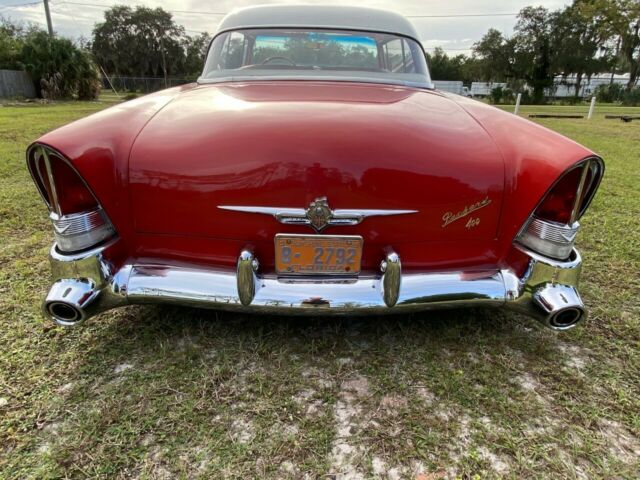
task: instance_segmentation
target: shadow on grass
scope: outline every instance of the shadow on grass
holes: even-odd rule
[[[267,357],[287,352],[304,358],[320,355],[330,358],[347,357],[368,352],[396,352],[419,351],[436,353],[443,350],[461,352],[488,349],[498,352],[508,349],[517,349],[533,353],[540,349],[547,349],[549,340],[555,338],[553,334],[541,328],[531,319],[494,309],[454,309],[407,315],[392,315],[368,317],[302,317],[251,315],[190,308],[159,306],[136,306],[113,313],[106,313],[84,325],[79,329],[95,329],[87,347],[87,364],[94,373],[96,367],[112,365],[115,358],[125,362],[127,358],[140,357],[151,358],[161,349],[167,350],[176,345],[181,348],[187,343],[204,348],[227,349],[240,359],[242,350]]]

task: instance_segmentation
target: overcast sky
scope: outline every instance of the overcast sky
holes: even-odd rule
[[[184,1],[174,0],[159,1],[155,0],[50,0],[50,5],[54,30],[64,36],[75,38],[82,36],[90,38],[93,25],[103,19],[103,10],[114,4],[159,6],[172,12],[177,23],[185,27],[189,35],[203,31],[214,32],[222,16],[203,12],[228,12],[237,7],[273,3],[319,3],[306,0],[287,1],[277,0],[226,0],[208,1],[188,0]],[[514,0],[508,1],[482,0],[383,0],[340,1],[325,0],[322,4],[331,4],[367,6],[389,9],[408,16],[431,15],[515,13],[527,5],[543,6],[553,10],[572,2],[559,0]],[[426,49],[441,46],[450,54],[469,53],[469,49],[491,26],[509,35],[515,23],[515,15],[499,16],[440,18],[411,18],[419,33]],[[0,15],[17,20],[30,21],[46,25],[43,3],[35,0],[0,0]],[[185,13],[177,11],[189,11],[197,13]],[[14,6],[27,3],[31,5]]]

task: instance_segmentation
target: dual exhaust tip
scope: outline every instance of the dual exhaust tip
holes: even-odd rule
[[[560,331],[571,329],[583,321],[587,316],[585,307],[575,287],[566,285],[548,283],[536,291],[533,296],[534,303],[542,310],[542,315],[537,318],[544,325],[549,328]]]
[[[45,304],[46,313],[58,324],[62,326],[73,326],[82,321],[83,319],[83,312],[77,307],[68,303],[58,301],[54,301]]]
[[[63,279],[54,283],[50,290],[44,303],[43,308],[45,315],[50,318],[59,325],[67,327],[73,326],[85,320],[90,316],[87,312],[87,309],[100,293],[93,281],[86,279]]]

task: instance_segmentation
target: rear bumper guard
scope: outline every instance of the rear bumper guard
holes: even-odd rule
[[[54,244],[50,254],[53,277],[53,284],[43,305],[44,315],[62,325],[71,326],[106,310],[130,304],[168,304],[263,313],[303,315],[344,315],[397,313],[472,306],[495,306],[517,311],[535,318],[546,326],[556,330],[565,330],[573,327],[586,317],[585,309],[577,290],[582,261],[576,249],[567,262],[558,262],[527,251],[530,259],[528,269],[521,278],[509,270],[489,272],[403,273],[399,255],[390,252],[382,261],[379,276],[335,279],[301,278],[291,279],[260,275],[258,261],[250,251],[240,252],[236,271],[151,264],[128,264],[115,271],[103,254],[103,248],[74,255],[61,254]]]

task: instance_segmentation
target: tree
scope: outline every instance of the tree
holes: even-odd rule
[[[584,15],[591,18],[598,26],[604,37],[619,42],[619,53],[627,65],[629,76],[627,92],[633,88],[640,74],[640,1],[636,0],[576,0],[577,7],[581,9]]]
[[[514,41],[503,36],[501,32],[492,28],[483,36],[481,40],[473,45],[473,57],[476,62],[476,69],[480,79],[487,81],[503,81],[518,75],[514,70],[515,64],[515,48]]]
[[[491,28],[480,41],[473,46],[474,56],[480,60],[480,71],[484,79],[488,81],[503,80],[525,80],[533,90],[533,102],[538,103],[543,103],[545,89],[553,86],[554,82],[555,50],[553,43],[553,33],[554,15],[542,7],[526,7],[519,12],[513,37],[509,38],[503,36],[501,32]]]
[[[435,80],[454,80],[456,81],[465,80],[464,64],[465,65],[469,59],[464,55],[460,55],[449,57],[441,47],[436,47],[432,54],[427,54],[427,58],[431,77]]]
[[[206,32],[196,36],[186,36],[181,40],[182,47],[185,53],[185,59],[183,68],[183,72],[186,77],[196,79],[203,71],[204,60],[212,37]]]
[[[533,103],[543,103],[545,89],[554,86],[554,73],[553,69],[555,49],[552,44],[553,15],[544,7],[525,7],[519,12],[514,34],[515,48],[515,61],[514,70],[533,88]]]
[[[185,54],[182,42],[184,34],[184,28],[175,24],[171,14],[161,8],[136,7],[135,10],[129,7],[119,5],[106,10],[104,14],[105,20],[94,27],[93,34],[92,50],[99,64],[106,70],[117,75],[165,77],[181,73],[185,62]]]
[[[589,77],[594,74],[606,70],[612,66],[610,56],[598,54],[605,51],[603,46],[605,41],[598,26],[592,17],[586,16],[575,4],[553,14],[552,31],[552,43],[554,51],[554,69],[565,77],[576,74],[575,97],[580,94],[582,80],[585,75]]]
[[[38,27],[32,24],[25,25],[21,23],[15,23],[1,16],[0,17],[0,69],[22,69],[21,58],[21,54],[25,39],[39,30]]]
[[[74,46],[70,40],[51,36],[42,29],[29,35],[25,40],[20,56],[21,62],[30,74],[35,83],[36,89],[40,96],[51,99],[76,96],[80,99],[87,100],[97,98],[100,88],[100,78],[96,67],[89,53]]]

